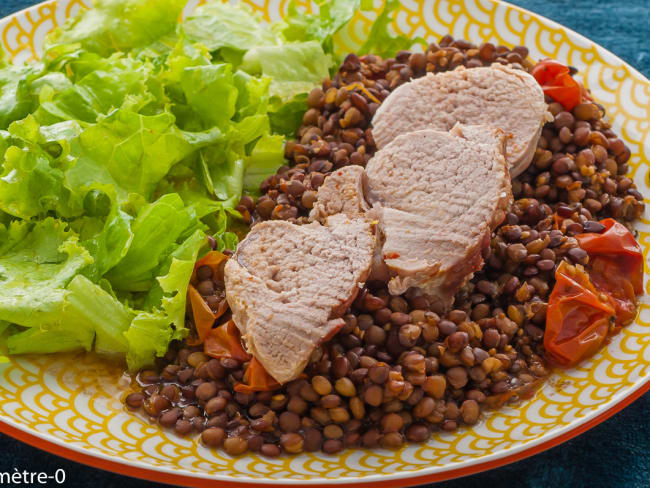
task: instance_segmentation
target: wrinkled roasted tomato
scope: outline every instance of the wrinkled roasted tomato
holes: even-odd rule
[[[584,270],[562,262],[556,271],[556,283],[549,299],[548,305],[544,345],[547,354],[552,361],[564,366],[572,366],[584,358],[594,354],[598,351],[608,334],[609,328],[615,317],[615,310],[606,300],[602,300]]]
[[[223,262],[229,258],[220,252],[212,251],[195,263],[194,271],[188,290],[188,298],[197,334],[197,337],[187,340],[189,345],[196,345],[203,344],[205,354],[215,359],[230,358],[243,362],[250,361],[243,378],[244,383],[235,385],[235,390],[240,392],[267,391],[276,389],[282,386],[269,375],[261,364],[247,353],[242,346],[240,333],[234,322],[230,320],[214,328],[215,322],[227,312],[228,306],[224,295],[217,311],[212,310],[194,286],[197,282],[196,271],[201,266],[210,266],[218,280],[222,280]]]
[[[540,62],[532,69],[532,75],[542,87],[544,93],[563,106],[567,111],[571,111],[574,107],[580,103],[582,98],[582,87],[571,75],[568,67],[556,61],[548,59]]]
[[[618,273],[629,280],[636,294],[643,294],[643,256],[639,245],[630,231],[622,224],[611,218],[607,218],[599,222],[606,227],[602,233],[586,233],[577,235],[576,237],[580,245],[589,255],[591,260],[598,258],[613,261],[614,267],[618,268]]]
[[[228,358],[235,359],[242,362],[248,361],[250,357],[243,348],[241,344],[241,339],[239,331],[233,321],[229,321],[211,330],[204,340],[204,351],[206,355],[217,359]]]
[[[219,277],[222,269],[221,263],[229,258],[221,252],[211,251],[195,263],[194,269],[188,289],[188,300],[190,304],[196,330],[198,337],[188,339],[188,345],[197,345],[203,343],[210,332],[215,321],[225,313],[228,307],[224,295],[218,310],[214,311],[210,308],[203,298],[196,289],[194,285],[197,285],[196,270],[202,266],[209,266],[213,271],[214,276]]]
[[[198,337],[188,339],[188,344],[192,346],[197,345],[202,343],[210,332],[216,319],[225,312],[217,313],[213,312],[203,298],[192,284],[190,284],[188,290],[188,298],[192,311],[194,322]]]
[[[268,374],[263,366],[257,359],[253,357],[250,362],[244,374],[243,383],[239,383],[234,386],[234,391],[245,393],[249,393],[259,391],[270,391],[280,388],[281,386],[275,379]]]
[[[626,227],[612,219],[606,219],[600,222],[606,227],[602,233],[587,233],[576,236],[582,248],[588,253],[590,260],[586,269],[563,262],[556,271],[556,283],[549,299],[544,345],[549,359],[563,366],[571,366],[597,352],[609,335],[617,333],[621,327],[630,323],[636,315],[636,296],[643,292],[643,258],[640,247]]]

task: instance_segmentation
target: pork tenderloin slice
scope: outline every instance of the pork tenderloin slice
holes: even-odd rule
[[[343,324],[341,318],[367,278],[371,267],[374,245],[374,235],[370,224],[364,219],[349,219],[344,214],[328,218],[326,227],[317,223],[300,226],[283,221],[267,221],[256,225],[239,245],[236,253],[226,264],[224,272],[227,299],[247,350],[261,362],[271,376],[282,383],[295,379],[304,369],[313,351],[320,343],[333,335]]]
[[[327,176],[324,182],[318,189],[317,200],[308,218],[312,221],[326,222],[329,217],[340,213],[345,215],[349,218],[365,218],[375,222],[378,218],[378,214],[371,209],[365,197],[367,179],[363,167],[356,165],[351,165],[339,169]],[[378,239],[375,246],[375,250],[370,274],[367,282],[387,282],[390,276],[388,268],[383,260],[381,243]],[[382,237],[378,234],[377,239]]]
[[[365,174],[363,166],[352,165],[336,170],[327,176],[317,192],[317,200],[309,216],[311,221],[324,221],[329,215],[344,214],[350,218],[354,218],[364,214],[370,208],[363,195],[363,188],[365,181]]]
[[[380,228],[384,241],[382,250],[384,261],[392,276],[388,284],[389,292],[394,295],[400,295],[413,287],[421,289],[429,299],[432,309],[438,312],[445,312],[452,305],[454,296],[458,290],[482,265],[482,250],[490,244],[490,229],[485,229],[483,235],[470,235],[453,232],[442,233],[439,226],[433,225],[424,217],[394,209],[377,206],[376,210],[380,216]]]
[[[456,123],[494,126],[503,130],[507,137],[506,157],[511,177],[515,177],[525,170],[532,160],[543,125],[549,117],[542,89],[534,78],[525,71],[496,64],[489,67],[467,69],[460,67],[453,71],[427,75],[401,85],[386,98],[373,117],[373,136],[378,147],[384,147],[398,135],[422,129],[450,130]]]
[[[367,188],[366,196],[373,205],[372,212],[377,215],[383,242],[383,258],[391,273],[389,291],[394,294],[401,294],[411,287],[421,288],[436,305],[437,310],[443,311],[449,307],[457,290],[482,265],[481,250],[488,245],[491,232],[503,220],[507,208],[512,200],[511,185],[506,162],[503,153],[504,136],[500,130],[484,126],[465,126],[457,125],[449,132],[425,130],[400,135],[376,153],[366,166]]]

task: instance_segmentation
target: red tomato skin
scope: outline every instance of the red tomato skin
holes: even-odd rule
[[[581,248],[588,252],[590,258],[601,256],[614,259],[621,269],[621,273],[630,279],[637,295],[643,294],[643,255],[640,247],[633,235],[624,225],[611,218],[606,218],[599,222],[606,227],[602,233],[584,233],[576,236]]]
[[[575,236],[579,244],[589,254],[589,263],[586,269],[572,268],[565,262],[561,263],[556,272],[556,282],[548,302],[546,330],[544,337],[544,346],[549,359],[560,366],[569,367],[598,352],[609,336],[618,332],[620,328],[632,322],[636,315],[636,297],[643,292],[643,256],[639,245],[630,231],[623,225],[613,219],[605,219],[600,222],[606,228],[600,233],[586,233]]]
[[[582,95],[583,89],[579,83],[570,75],[570,71],[568,67],[556,61],[550,59],[539,62],[533,69],[531,74],[538,82],[541,86],[544,93],[563,106],[565,110],[570,111],[582,101]]]
[[[548,358],[553,362],[563,367],[569,367],[574,365],[597,352],[606,340],[611,322],[615,314],[614,307],[609,303],[603,302],[598,292],[594,287],[585,271],[571,266],[562,261],[556,272],[556,283],[549,299],[547,313],[546,328],[544,336],[544,345]]]

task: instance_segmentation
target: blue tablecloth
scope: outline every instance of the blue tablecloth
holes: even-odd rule
[[[534,457],[494,470],[458,480],[441,483],[436,488],[558,488],[564,487],[581,488],[650,488],[650,393],[607,421],[577,438]],[[646,76],[650,78],[650,0],[542,0],[515,0],[511,2],[557,21],[596,41],[640,70]],[[53,473],[61,467],[67,472],[66,487],[106,487],[135,488],[161,486],[116,475],[73,463],[22,444],[5,436],[0,436],[0,473],[26,469]],[[0,18],[36,2],[35,0],[0,0]]]

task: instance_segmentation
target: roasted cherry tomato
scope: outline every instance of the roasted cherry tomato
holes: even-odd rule
[[[228,308],[224,293],[219,307],[217,311],[213,311],[208,305],[193,285],[197,285],[196,270],[202,266],[209,266],[213,271],[214,275],[219,279],[219,275],[222,271],[221,263],[227,259],[227,256],[219,252],[211,251],[195,263],[194,270],[188,290],[188,299],[191,309],[194,322],[198,337],[188,339],[188,345],[197,345],[203,343],[205,339],[212,329],[215,320],[222,316]]]
[[[194,266],[194,270],[191,279],[191,283],[196,285],[198,282],[196,275],[197,269],[203,266],[208,266],[212,269],[214,277],[217,281],[223,281],[223,266],[220,265],[229,258],[227,255],[217,251],[210,251],[203,257],[196,262]]]
[[[643,294],[643,257],[641,249],[631,232],[622,224],[611,218],[607,218],[599,222],[606,227],[602,233],[585,233],[576,236],[581,248],[588,252],[591,260],[595,257],[602,257],[615,260],[620,272],[630,280],[636,294]]]
[[[588,252],[590,260],[588,269],[591,281],[598,290],[605,293],[611,298],[616,309],[617,318],[616,323],[617,329],[632,322],[636,314],[636,296],[643,293],[643,256],[640,247],[631,233],[624,225],[608,217],[600,222],[605,228],[602,233],[587,233],[576,236],[581,247]]]
[[[544,338],[544,347],[551,360],[563,366],[570,366],[574,365],[584,358],[592,355],[598,351],[606,339],[609,329],[615,318],[615,312],[614,308],[607,299],[603,300],[599,293],[592,284],[586,272],[582,268],[571,266],[566,262],[562,262],[555,272],[556,283],[550,296],[548,304],[546,327]]]
[[[235,391],[245,393],[249,393],[259,391],[271,391],[280,388],[281,384],[271,377],[259,361],[253,357],[250,362],[244,374],[243,383],[239,383],[234,386]]]
[[[636,314],[636,296],[643,293],[643,257],[640,247],[628,229],[613,219],[606,219],[600,222],[604,227],[603,233],[586,233],[575,236],[580,245],[589,254],[589,264],[585,270],[562,263],[556,272],[556,284],[549,299],[544,346],[550,358],[561,365],[570,366],[598,351],[608,335],[617,333],[621,327],[633,321]]]
[[[582,99],[582,87],[571,75],[568,67],[556,61],[548,59],[540,62],[532,69],[532,75],[542,87],[544,93],[563,106],[567,111],[571,111],[574,107],[580,103]]]
[[[590,260],[589,267],[589,276],[595,288],[609,297],[615,309],[616,319],[612,332],[617,333],[621,327],[632,322],[636,315],[636,298],[637,294],[631,281],[628,276],[621,272],[621,267],[616,259],[600,257],[599,255]]]
[[[197,345],[202,343],[211,330],[216,319],[215,314],[210,308],[203,298],[191,283],[188,288],[188,299],[191,307],[193,319],[198,337],[193,337],[187,341],[189,345]]]
[[[250,360],[250,355],[242,348],[240,333],[235,323],[231,320],[211,330],[204,340],[204,350],[205,354],[211,357],[219,359],[226,358],[230,358],[244,362]]]
[[[212,251],[195,263],[194,270],[188,290],[188,298],[198,336],[187,340],[189,345],[204,344],[204,353],[215,359],[230,358],[243,362],[250,361],[244,375],[243,382],[234,386],[235,390],[241,392],[268,391],[278,389],[281,385],[270,376],[260,362],[248,354],[242,346],[240,333],[232,319],[214,328],[215,321],[229,309],[224,295],[216,312],[211,309],[195,287],[198,283],[196,272],[199,267],[208,266],[212,269],[214,278],[218,282],[223,281],[223,262],[229,258],[220,252]]]

